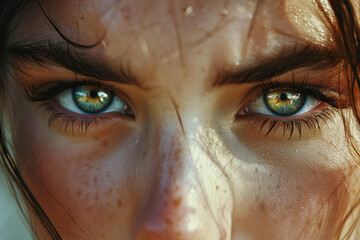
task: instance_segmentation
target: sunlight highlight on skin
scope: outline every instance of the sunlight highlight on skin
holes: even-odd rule
[[[29,187],[63,238],[71,240],[77,235],[93,239],[177,240],[188,239],[226,240],[255,239],[333,239],[347,210],[353,184],[357,175],[345,177],[354,165],[342,125],[341,107],[334,99],[334,91],[344,93],[337,74],[343,74],[338,59],[331,59],[334,50],[329,32],[320,17],[321,13],[313,1],[276,1],[266,0],[257,5],[255,1],[231,0],[187,0],[183,1],[143,0],[104,1],[95,0],[90,2],[56,1],[40,1],[42,10],[35,3],[27,12],[10,42],[14,92],[9,95],[7,106],[10,116],[15,116],[11,126],[14,148],[14,156]],[[295,114],[275,114],[251,111],[251,104],[267,109],[263,96],[271,92],[300,94],[305,99],[314,99],[320,104],[313,104]],[[120,99],[122,108],[95,108],[92,103],[100,90],[105,97]],[[93,112],[77,111],[80,105],[73,101],[77,89],[89,89],[86,103]],[[53,23],[64,36],[77,44],[67,44],[48,20],[53,18]],[[48,239],[40,225],[35,227],[42,239]],[[81,44],[88,45],[98,41],[95,47],[76,47]],[[289,101],[282,103],[289,108],[293,107]]]

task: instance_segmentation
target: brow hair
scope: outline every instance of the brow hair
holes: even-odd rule
[[[111,81],[123,84],[135,85],[140,87],[141,84],[130,68],[126,68],[121,65],[115,70],[106,63],[106,61],[101,61],[97,60],[92,57],[88,57],[83,50],[70,46],[66,43],[62,42],[59,43],[48,40],[44,40],[42,41],[19,46],[9,46],[8,51],[11,57],[22,62],[26,62],[45,67],[50,65],[59,66],[69,70],[79,75],[95,78],[101,80]]]
[[[242,66],[237,66],[234,68],[226,68],[219,71],[213,85],[214,87],[229,84],[236,84],[267,81],[272,78],[299,68],[308,67],[312,70],[322,70],[334,67],[341,62],[341,58],[336,48],[327,46],[327,47],[315,45],[309,42],[304,44],[297,44],[291,47],[285,47],[274,52],[263,56],[256,56],[252,63]],[[115,71],[103,61],[100,62],[86,56],[83,50],[78,51],[76,48],[70,47],[65,43],[56,43],[49,40],[42,41],[19,46],[10,46],[8,50],[11,57],[17,60],[43,66],[52,65],[59,66],[69,70],[79,75],[95,78],[101,80],[111,81],[122,84],[135,85],[141,88],[142,84],[129,67],[126,69],[120,65],[117,71]],[[21,71],[21,67],[13,66]]]
[[[336,48],[320,46],[315,45],[311,43],[307,43],[300,46],[296,45],[292,47],[286,47],[272,54],[264,56],[257,56],[256,59],[252,64],[244,66],[237,66],[233,69],[226,69],[219,74],[216,79],[213,85],[236,84],[258,82],[266,81],[272,78],[300,68],[308,67],[311,70],[323,70],[337,66],[342,60]]]

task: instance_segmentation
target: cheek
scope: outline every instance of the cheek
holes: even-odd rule
[[[250,141],[247,149],[252,149],[253,162],[262,163],[247,167],[240,178],[245,184],[238,196],[237,203],[241,202],[241,198],[246,198],[246,203],[237,208],[247,213],[245,217],[239,213],[238,224],[248,230],[255,237],[259,239],[332,239],[336,233],[343,219],[349,203],[349,192],[346,186],[350,179],[346,176],[352,162],[349,154],[345,154],[339,148],[338,152],[333,146],[332,151],[328,150],[330,145],[324,140],[316,144],[307,144],[296,142],[283,143],[279,145],[258,141],[252,145]],[[262,225],[262,231],[258,230],[258,225]]]
[[[343,172],[339,171],[317,172],[306,169],[297,169],[297,173],[289,174],[282,171],[273,170],[271,175],[264,175],[263,181],[256,188],[256,193],[247,195],[251,198],[246,201],[250,204],[247,207],[248,215],[246,221],[241,222],[242,226],[259,239],[267,238],[272,239],[278,238],[285,239],[332,239],[343,217],[344,212],[347,206],[348,193],[343,180]],[[262,225],[262,231],[258,231],[258,225]],[[248,190],[249,193],[255,188],[253,187]]]
[[[137,141],[134,133],[134,129],[125,127],[115,130],[111,127],[109,131],[100,132],[95,136],[91,135],[91,129],[86,140],[82,137],[76,138],[67,136],[61,136],[46,125],[42,119],[32,119],[27,116],[29,120],[27,125],[19,124],[15,127],[22,135],[14,139],[15,150],[19,168],[31,190],[50,219],[59,230],[63,237],[67,237],[68,233],[83,236],[96,236],[100,239],[118,236],[115,231],[122,232],[126,229],[131,229],[131,225],[134,221],[135,212],[139,192],[135,190],[134,177],[138,167],[136,159],[140,159],[139,153],[134,150],[138,148],[129,144]],[[119,226],[114,228],[109,226]]]

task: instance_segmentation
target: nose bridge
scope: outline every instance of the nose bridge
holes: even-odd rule
[[[208,160],[204,150],[202,154],[193,154],[193,148],[181,131],[173,134],[170,139],[164,139],[161,144],[160,149],[160,164],[152,183],[148,196],[142,211],[139,216],[138,222],[135,231],[135,239],[139,240],[164,239],[226,239],[226,231],[216,213],[217,208],[210,199],[210,195],[203,183],[207,177],[211,177],[211,171],[204,175],[199,173],[199,163]]]

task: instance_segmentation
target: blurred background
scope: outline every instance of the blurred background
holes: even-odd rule
[[[31,236],[27,226],[24,222],[19,209],[10,191],[3,172],[0,167],[0,240],[32,240]]]

